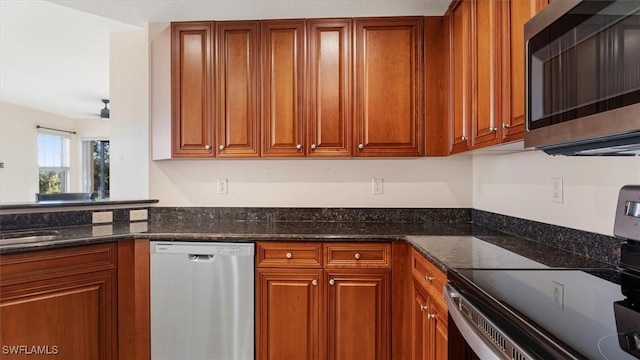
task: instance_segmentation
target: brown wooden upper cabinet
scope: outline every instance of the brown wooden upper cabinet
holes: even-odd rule
[[[262,70],[262,157],[297,157],[304,156],[303,142],[304,138],[304,108],[305,64],[304,60],[305,50],[305,20],[271,20],[261,22]]]
[[[217,157],[258,157],[260,153],[259,139],[260,121],[260,93],[259,89],[260,61],[259,55],[260,47],[260,23],[256,21],[215,22],[216,44],[216,82],[215,93],[216,107],[215,118],[217,138],[215,149]]]
[[[337,157],[352,155],[352,130],[353,126],[352,115],[352,23],[352,19],[308,19],[307,23],[308,69],[307,128],[307,140],[305,148],[308,156]]]
[[[502,90],[503,96],[502,115],[502,141],[506,142],[523,139],[524,135],[525,109],[525,63],[524,24],[532,17],[544,8],[551,1],[545,0],[522,0],[518,1],[499,1],[503,21],[501,31],[503,38],[501,42],[503,63],[502,68]]]
[[[171,119],[172,157],[202,158],[285,157],[420,156],[424,154],[425,143],[424,94],[424,17],[390,17],[384,18],[329,19],[200,22],[173,23],[171,29]]]
[[[469,130],[471,119],[471,104],[472,88],[471,70],[472,66],[471,49],[471,1],[459,1],[452,4],[445,16],[444,26],[448,26],[449,42],[449,52],[448,56],[450,61],[449,88],[450,93],[448,107],[450,134],[450,154],[470,150]]]
[[[422,96],[423,82],[422,78],[423,56],[423,17],[405,17],[403,18],[385,18],[355,19],[355,58],[356,73],[355,94],[355,156],[421,156],[424,151],[424,101]]]
[[[465,1],[459,0],[453,2],[445,16],[445,25],[449,34],[449,98],[450,154],[523,139],[524,131],[524,104],[525,100],[524,85],[524,23],[539,11],[547,4],[547,0],[529,0],[515,1],[481,0]]]
[[[213,157],[213,123],[212,119],[213,103],[212,85],[214,81],[212,65],[213,29],[211,22],[190,22],[172,24],[172,48],[171,81],[172,113],[171,120],[172,142],[172,157]]]

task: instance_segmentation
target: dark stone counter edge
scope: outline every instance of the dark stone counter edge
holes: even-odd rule
[[[102,206],[125,205],[158,203],[159,199],[143,199],[141,200],[101,200],[89,201],[91,200],[83,201],[61,201],[39,202],[18,203],[12,204],[0,204],[0,210],[16,210],[39,209],[57,208],[74,207]]]
[[[236,234],[224,233],[214,234],[192,233],[128,233],[122,234],[89,237],[64,240],[57,240],[29,243],[17,243],[0,246],[0,255],[5,255],[13,253],[21,253],[49,249],[56,249],[76,246],[128,240],[170,241],[187,242],[191,241],[196,242],[246,242],[269,241],[301,241],[338,242],[342,241],[359,242],[384,242],[403,241],[416,250],[423,256],[430,261],[446,274],[449,269],[454,270],[435,256],[430,253],[428,248],[424,246],[411,241],[411,235],[357,235],[337,234],[333,235],[325,234],[288,234],[284,235],[264,234]],[[600,266],[580,266],[575,268],[606,268],[612,266],[608,264],[592,261]],[[481,235],[480,240],[492,243],[491,239],[484,240]],[[530,241],[525,238],[521,241]]]
[[[216,242],[246,242],[269,241],[313,241],[326,242],[337,241],[384,242],[395,241],[406,241],[406,236],[402,235],[331,235],[323,234],[319,235],[307,234],[288,234],[284,235],[264,234],[221,234],[183,233],[179,234],[171,233],[156,233],[152,234],[140,233],[130,233],[114,235],[96,236],[84,238],[77,238],[66,240],[53,240],[38,242],[0,245],[0,255],[5,255],[13,253],[21,253],[49,249],[55,249],[83,245],[97,244],[102,243],[126,240],[136,240],[141,239],[155,241],[203,242],[207,241]]]

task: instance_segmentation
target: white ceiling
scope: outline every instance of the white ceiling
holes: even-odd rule
[[[109,38],[111,32],[131,30],[155,22],[206,20],[331,17],[420,15],[442,15],[451,0],[181,0],[53,0],[49,1],[33,0],[0,0],[0,100],[74,118],[97,118],[103,105],[100,99],[109,97]]]
[[[45,1],[24,1],[0,0],[0,100],[73,118],[98,118],[100,110],[103,106],[101,98],[109,98],[109,40],[111,32],[134,29],[136,27]]]

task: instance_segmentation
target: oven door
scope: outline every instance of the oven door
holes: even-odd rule
[[[485,360],[492,359],[508,359],[529,360],[536,359],[524,350],[510,337],[467,299],[462,296],[451,284],[446,284],[444,292],[445,299],[449,313],[449,350],[450,358],[479,359]]]

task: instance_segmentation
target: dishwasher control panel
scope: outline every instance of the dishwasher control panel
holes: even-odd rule
[[[153,254],[179,254],[202,255],[218,255],[241,256],[253,256],[255,252],[255,244],[251,243],[215,243],[179,242],[152,242],[150,252]]]

